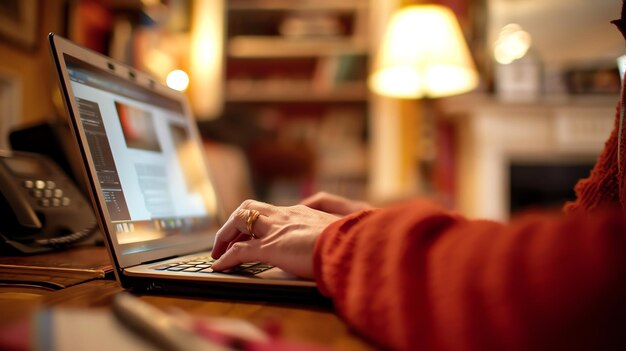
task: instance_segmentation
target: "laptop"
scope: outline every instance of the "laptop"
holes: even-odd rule
[[[181,293],[226,298],[264,300],[282,302],[324,302],[314,282],[297,278],[277,268],[254,262],[242,265],[227,273],[212,272],[210,253],[219,224],[220,203],[203,154],[200,136],[185,95],[160,84],[152,78],[110,58],[75,44],[55,34],[49,33],[49,44],[74,137],[81,155],[93,204],[114,268],[116,278],[124,288],[155,293]]]

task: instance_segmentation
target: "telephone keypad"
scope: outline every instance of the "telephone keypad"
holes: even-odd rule
[[[57,188],[57,184],[53,181],[37,180],[23,180],[23,188],[30,189],[30,195],[35,198],[39,199],[38,204],[43,207],[65,207],[71,205],[71,199],[65,195],[64,189]]]
[[[36,253],[67,247],[91,235],[96,227],[93,212],[73,182],[53,161],[42,155],[0,150],[0,169],[2,197],[0,205],[0,228],[2,249],[10,246],[11,252]],[[13,214],[5,215],[9,211],[13,211]]]

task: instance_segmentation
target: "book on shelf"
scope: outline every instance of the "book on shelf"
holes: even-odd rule
[[[314,91],[319,92],[332,92],[344,88],[364,89],[365,85],[364,82],[366,74],[366,60],[364,56],[359,54],[341,54],[337,55],[332,55],[319,58],[311,79],[311,84]]]

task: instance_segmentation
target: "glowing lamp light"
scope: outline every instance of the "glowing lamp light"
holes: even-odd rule
[[[429,4],[430,5],[414,5],[402,8],[392,16],[377,56],[373,72],[368,79],[368,85],[375,92],[382,95],[400,98],[420,98],[425,97],[434,98],[464,93],[477,87],[479,78],[461,29],[452,11],[445,6]]]
[[[516,60],[520,59],[525,56],[529,49],[532,42],[530,34],[522,29],[523,28],[517,24],[512,23],[503,27],[500,32],[494,47],[494,57],[497,62],[501,64],[509,64]]]
[[[186,90],[189,84],[189,77],[185,71],[179,70],[173,70],[167,75],[166,82],[167,86],[175,90],[182,91]]]

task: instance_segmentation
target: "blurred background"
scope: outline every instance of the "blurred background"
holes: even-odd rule
[[[46,36],[52,31],[155,76],[161,82],[188,95],[205,143],[208,159],[228,210],[247,197],[279,204],[291,204],[320,190],[381,204],[416,196],[428,196],[469,216],[505,220],[521,210],[540,207],[557,209],[574,196],[572,189],[578,179],[586,177],[613,126],[615,107],[620,91],[619,57],[624,54],[623,38],[609,21],[620,17],[621,0],[447,0],[433,1],[361,0],[0,0],[0,148],[11,148],[11,133],[41,125],[65,125],[66,118],[49,57]],[[409,23],[426,23],[426,28],[406,26],[391,32],[394,15],[411,4],[442,4],[453,13],[461,40],[438,56],[417,52],[428,45],[424,37],[437,44],[445,42],[436,25],[415,16]],[[465,88],[439,94],[456,78],[439,69],[426,74],[425,58],[438,63],[451,57],[464,67],[468,76]],[[412,73],[400,73],[383,88],[377,86],[379,73],[399,62],[415,72],[420,87],[399,97],[388,90],[413,79]],[[396,58],[408,52],[410,58]]]

